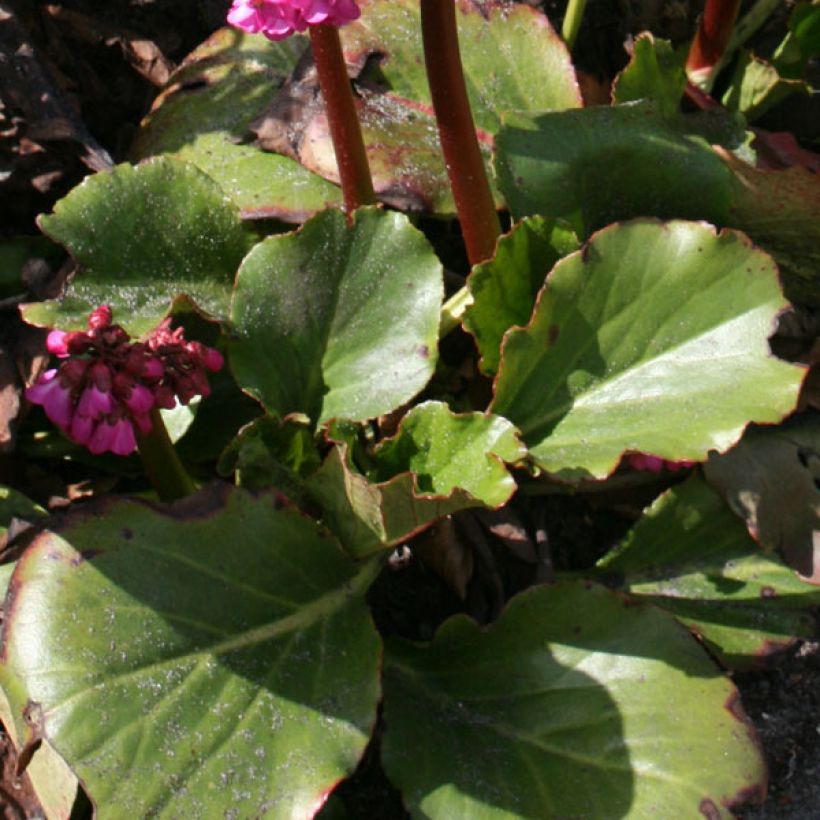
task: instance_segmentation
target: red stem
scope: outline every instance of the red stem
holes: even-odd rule
[[[702,75],[707,74],[720,60],[730,40],[740,5],[740,0],[707,0],[703,15],[688,54],[686,68],[688,74]]]
[[[478,141],[467,95],[459,49],[454,0],[421,0],[421,18],[426,70],[438,127],[440,141],[470,263],[474,265],[494,256],[496,242],[501,230]]]
[[[349,220],[356,208],[375,203],[373,185],[357,113],[337,28],[329,25],[310,26],[311,46],[327,115],[345,203],[345,209]]]

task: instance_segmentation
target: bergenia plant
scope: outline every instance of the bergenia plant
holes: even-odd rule
[[[50,514],[35,484],[8,488],[9,508],[32,524],[5,551],[0,713],[48,817],[357,817],[725,817],[766,795],[766,763],[728,672],[755,668],[812,632],[820,575],[814,552],[811,460],[818,424],[806,378],[815,356],[792,332],[819,304],[820,193],[810,170],[759,168],[743,118],[712,99],[710,112],[685,113],[686,53],[647,33],[636,38],[608,105],[584,106],[569,49],[534,4],[429,0],[234,0],[227,23],[183,62],[144,119],[125,163],[88,177],[37,220],[46,240],[69,253],[74,266],[60,298],[22,304],[22,319],[41,328],[52,363],[27,387],[16,447],[32,463],[98,490]],[[577,35],[583,4],[574,3],[568,41]],[[789,504],[792,527],[771,513]]]

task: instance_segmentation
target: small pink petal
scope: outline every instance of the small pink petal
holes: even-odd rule
[[[69,431],[69,437],[76,443],[83,445],[87,445],[94,432],[96,422],[91,418],[75,413]]]
[[[637,470],[653,472],[654,473],[660,473],[663,468],[663,459],[651,455],[640,453],[634,453],[628,455],[627,459],[630,466]]]
[[[114,427],[106,420],[97,425],[86,445],[89,450],[92,454],[99,455],[110,450],[114,431]]]
[[[67,357],[69,353],[67,342],[69,334],[63,331],[57,330],[51,330],[48,335],[46,345],[49,352],[61,358]]]
[[[152,429],[152,422],[149,415],[134,415],[132,419],[135,426],[142,435],[148,435]]]
[[[132,425],[128,420],[122,418],[115,423],[111,437],[110,448],[113,453],[117,455],[124,456],[130,455],[136,448],[136,442]]]
[[[63,429],[67,429],[70,425],[74,411],[71,390],[63,386],[60,379],[57,375],[57,370],[52,369],[43,374],[37,382],[25,391],[25,396],[31,403],[43,406],[46,415],[52,422]]]
[[[83,391],[78,404],[77,410],[81,415],[89,417],[95,420],[99,419],[106,415],[110,414],[114,408],[114,399],[110,392],[101,390],[94,384],[92,384]]]
[[[154,405],[154,395],[148,388],[140,384],[134,384],[128,397],[123,402],[134,415],[145,415],[151,410]]]

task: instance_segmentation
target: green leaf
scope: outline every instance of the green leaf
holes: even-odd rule
[[[277,217],[284,220],[300,222],[326,206],[341,203],[341,193],[338,187],[307,170],[291,158],[264,151],[257,147],[239,142],[247,137],[252,123],[291,71],[307,45],[306,38],[298,35],[280,42],[271,42],[262,35],[247,35],[229,27],[217,32],[187,57],[180,69],[174,74],[142,125],[129,154],[134,160],[162,154],[170,154],[194,164],[214,179],[247,218]]]
[[[768,111],[795,93],[811,95],[811,87],[801,80],[782,77],[773,65],[743,49],[737,62],[734,74],[721,100],[724,106],[734,111],[739,111],[750,121],[760,118]]]
[[[550,274],[529,326],[507,333],[491,411],[509,418],[520,430],[537,465],[566,479],[603,478],[612,471],[625,451],[645,452],[671,460],[704,460],[711,449],[725,450],[736,441],[749,421],[776,423],[794,408],[805,369],[773,358],[766,340],[786,303],[781,294],[774,262],[738,232],[719,232],[702,223],[637,221],[608,228],[595,235],[584,250],[560,261]]]
[[[100,304],[111,305],[115,320],[133,335],[141,335],[156,326],[169,311],[176,297],[185,295],[210,317],[226,320],[234,275],[249,245],[236,208],[213,181],[192,165],[162,157],[137,166],[122,164],[110,171],[92,175],[56,204],[53,214],[40,217],[39,225],[48,236],[65,246],[82,269],[68,286],[63,300],[27,305],[24,316],[28,322],[67,329],[85,329],[88,314]]]
[[[553,30],[545,15],[525,5],[505,6],[460,0],[456,4],[460,53],[469,98],[477,127],[491,133],[498,132],[501,117],[507,112],[557,110],[580,107],[582,102],[570,56],[565,45]],[[380,72],[395,93],[430,105],[431,101],[423,59],[419,4],[414,0],[362,0],[362,19],[340,29],[347,59],[354,64],[373,53],[381,54]]]
[[[763,170],[755,168],[724,152],[723,159],[732,172],[733,205],[730,222],[734,226],[743,229],[753,241],[773,255],[782,273],[785,294],[789,299],[816,308],[820,306],[820,187],[817,183],[817,175],[806,168],[794,167],[783,170]]]
[[[733,514],[718,494],[696,475],[665,493],[654,503],[617,548],[596,566],[610,584],[670,611],[695,632],[725,664],[734,668],[747,666],[792,642],[796,637],[812,637],[816,626],[810,614],[799,610],[820,604],[820,590],[802,581],[778,559],[763,553],[750,537],[741,521]]]
[[[498,368],[502,337],[511,326],[527,324],[531,316],[536,296],[549,272],[558,259],[578,249],[578,240],[574,233],[561,223],[537,217],[524,219],[498,241],[495,258],[475,267],[468,280],[468,286],[474,302],[466,311],[463,324],[466,330],[474,335],[481,355],[480,368],[485,374],[494,375]]]
[[[722,455],[711,454],[704,470],[706,478],[723,496],[735,512],[745,523],[750,533],[768,553],[781,553],[789,565],[816,584],[820,584],[820,545],[817,540],[820,526],[820,421],[813,415],[800,415],[777,428],[750,428],[736,447]]]
[[[765,788],[765,768],[753,734],[737,702],[737,692],[701,649],[670,617],[654,608],[631,604],[608,591],[589,584],[569,583],[531,589],[513,599],[496,623],[483,630],[464,615],[446,621],[428,647],[393,639],[385,645],[383,762],[389,778],[400,787],[413,816],[429,818],[655,817],[661,805],[664,817],[732,817],[728,806]]]
[[[355,101],[375,192],[380,200],[399,210],[431,212],[441,215],[453,215],[456,210],[443,158],[433,113],[415,102],[388,92],[377,92],[369,88],[357,89]],[[254,125],[259,145],[268,150],[292,156],[313,172],[338,183],[339,177],[334,146],[326,112],[314,80],[311,76],[284,89],[265,113]],[[491,140],[485,134],[478,144],[488,164],[491,156]],[[493,191],[497,206],[504,205],[500,195]]]
[[[336,533],[349,553],[357,557],[388,548],[422,530],[437,519],[462,509],[478,506],[500,507],[514,495],[516,484],[504,465],[522,460],[526,454],[515,429],[507,420],[480,413],[453,414],[443,402],[426,402],[413,408],[403,419],[396,436],[381,443],[372,456],[372,467],[365,476],[352,466],[348,444],[334,448],[319,471],[308,479],[307,489],[324,509],[324,522]]]
[[[639,35],[634,42],[633,52],[629,64],[616,78],[613,88],[613,102],[619,104],[645,99],[654,101],[659,111],[666,115],[673,115],[678,111],[687,80],[684,67],[685,52],[676,53],[668,40],[654,38],[648,31]]]
[[[726,166],[702,138],[689,133],[696,123],[682,117],[669,119],[653,103],[643,102],[609,107],[594,107],[535,116],[508,118],[497,138],[495,164],[499,187],[516,219],[533,214],[568,219],[584,236],[612,222],[638,216],[666,218],[703,219],[725,225],[730,204],[730,175]]]
[[[320,468],[321,461],[308,420],[292,418],[281,420],[268,416],[263,416],[244,427],[221,455],[217,469],[224,477],[237,470],[242,487],[253,490],[274,487],[284,492],[293,500],[298,501],[303,493],[302,478]]]
[[[24,698],[9,692],[17,715],[29,704],[29,719],[79,775],[101,817],[221,817],[235,811],[238,816],[311,818],[335,782],[352,772],[367,742],[377,712],[380,645],[363,598],[376,565],[357,569],[313,523],[293,511],[277,509],[272,496],[252,497],[240,491],[214,487],[165,511],[133,501],[112,500],[69,517],[58,534],[43,534],[20,560],[5,632],[5,661],[24,686]]]
[[[69,819],[77,795],[78,780],[63,760],[48,742],[42,742],[33,753],[25,771],[46,817],[55,820]],[[3,688],[0,688],[0,719],[5,734],[19,753],[24,747],[7,697]],[[8,685],[4,674],[5,670],[0,666],[0,686]]]
[[[46,516],[46,510],[37,503],[32,501],[15,489],[0,485],[0,539],[6,535],[8,525],[13,517],[30,520]]]
[[[443,288],[441,264],[421,233],[401,214],[369,209],[357,211],[351,228],[339,211],[321,212],[296,233],[272,237],[257,245],[244,261],[237,280],[232,309],[234,336],[229,346],[230,362],[239,385],[261,401],[269,412],[282,417],[293,412],[302,413],[321,424],[333,418],[368,420],[396,409],[419,392],[432,375],[437,357],[437,333]]]

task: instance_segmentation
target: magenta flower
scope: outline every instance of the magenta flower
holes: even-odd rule
[[[694,465],[697,462],[684,460],[678,461],[669,461],[656,456],[642,453],[632,453],[627,456],[626,461],[628,465],[637,470],[643,471],[647,471],[659,474],[665,469],[671,471],[677,471]]]
[[[164,322],[143,342],[131,342],[127,333],[118,325],[112,324],[111,308],[102,305],[89,315],[87,332],[50,331],[47,341],[48,351],[65,360],[58,368],[46,371],[25,393],[30,403],[42,405],[46,414],[71,440],[86,447],[94,454],[109,452],[119,455],[128,455],[136,449],[136,431],[146,436],[153,429],[150,414],[155,407],[173,408],[178,401],[186,405],[194,396],[210,394],[206,373],[219,371],[225,361],[219,352],[200,343],[186,341],[182,328],[170,330],[170,320]]]
[[[304,32],[309,25],[322,25],[341,26],[356,19],[361,15],[356,0],[234,0],[227,16],[228,23],[248,33],[262,33],[270,40],[281,40],[296,32]]]

